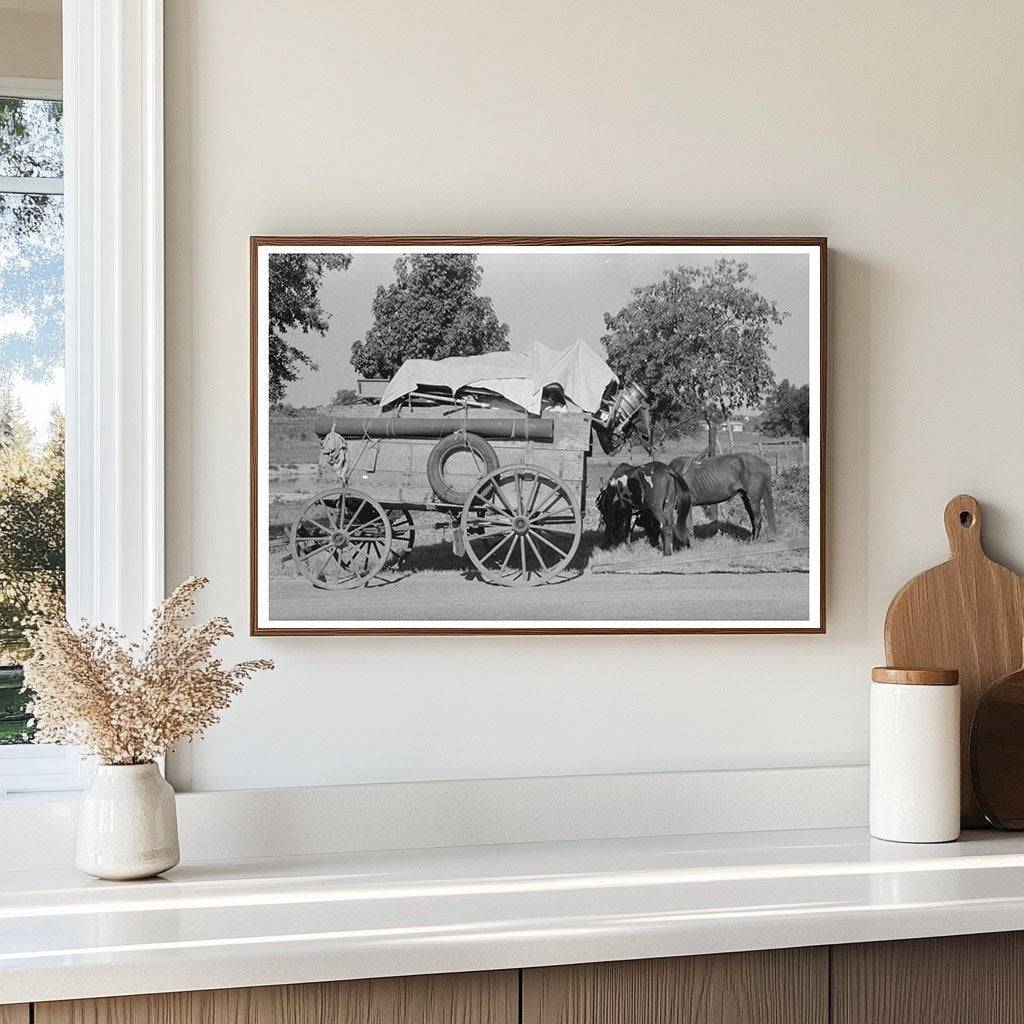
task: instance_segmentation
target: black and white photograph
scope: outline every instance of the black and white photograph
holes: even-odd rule
[[[252,238],[252,630],[254,634],[374,632],[823,632],[824,298],[824,239],[462,239]]]

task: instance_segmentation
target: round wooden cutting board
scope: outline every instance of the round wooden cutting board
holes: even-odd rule
[[[1024,633],[1024,578],[987,558],[982,547],[982,514],[978,502],[969,495],[958,495],[947,504],[944,517],[951,559],[914,577],[895,594],[886,613],[884,636],[887,665],[898,667],[959,669],[962,695],[961,756],[961,813],[964,827],[985,826],[985,819],[972,791],[969,742],[971,726],[978,704],[990,686],[1020,667],[1021,644]]]
[[[996,827],[1017,830],[1024,829],[1024,667],[991,686],[980,701],[971,727],[970,758],[973,793],[987,820]]]

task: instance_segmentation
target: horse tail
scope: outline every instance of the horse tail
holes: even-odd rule
[[[778,533],[774,510],[774,505],[772,491],[772,484],[769,476],[763,496],[763,501],[765,514],[772,537],[776,537]]]

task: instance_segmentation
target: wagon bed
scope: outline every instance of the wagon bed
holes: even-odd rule
[[[455,554],[467,556],[483,580],[506,585],[534,585],[552,580],[565,570],[579,545],[586,486],[586,461],[591,445],[591,415],[569,407],[559,407],[535,416],[509,417],[507,409],[463,409],[445,420],[451,431],[438,438],[438,409],[405,408],[397,415],[362,418],[358,430],[351,415],[320,415],[312,424],[292,424],[293,432],[305,431],[311,460],[318,448],[309,435],[319,438],[330,432],[345,439],[347,453],[338,480],[326,481],[315,471],[284,473],[272,483],[270,528],[289,522],[291,555],[297,566],[313,585],[327,590],[365,585],[387,566],[397,564],[416,542],[413,512],[438,515],[442,527],[451,526]],[[441,468],[443,485],[438,481],[437,454],[441,442],[456,456],[464,441],[468,456],[460,467],[452,457]],[[511,425],[508,438],[490,437],[481,446],[473,427],[492,434],[499,420]],[[543,437],[523,439],[524,427],[544,421]],[[365,436],[419,431],[435,436]]]
[[[290,528],[302,505],[331,482],[316,479],[321,436],[334,420],[342,421],[353,416],[353,407],[341,407],[333,413],[320,413],[297,417],[281,417],[271,421],[271,432],[278,431],[273,447],[288,458],[271,467],[269,521],[272,531]],[[436,500],[427,478],[426,467],[430,451],[438,443],[436,438],[387,439],[387,444],[377,440],[348,437],[349,483],[370,490],[380,501],[425,507],[417,511],[435,511],[444,503]],[[535,464],[554,473],[571,488],[582,510],[586,497],[586,459],[591,447],[591,416],[579,411],[548,412],[539,417],[551,420],[554,428],[552,441],[507,441],[488,439],[501,465]],[[473,410],[469,418],[452,418],[452,433],[472,428],[481,419],[507,418],[504,410]],[[437,416],[434,410],[413,410],[400,417],[404,420]],[[453,482],[468,488],[475,478],[453,474]]]

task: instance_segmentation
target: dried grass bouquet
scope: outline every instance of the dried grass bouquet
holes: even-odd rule
[[[32,635],[33,656],[25,663],[25,689],[34,694],[28,708],[37,721],[35,741],[83,746],[94,752],[103,763],[112,765],[147,764],[181,741],[196,737],[216,723],[244,682],[257,671],[273,669],[272,660],[250,660],[226,669],[213,652],[219,641],[233,634],[229,621],[219,616],[203,625],[190,626],[198,594],[210,581],[194,576],[180,585],[155,612],[139,643],[128,644],[124,635],[108,626],[83,623],[76,631],[63,618],[37,624]]]

